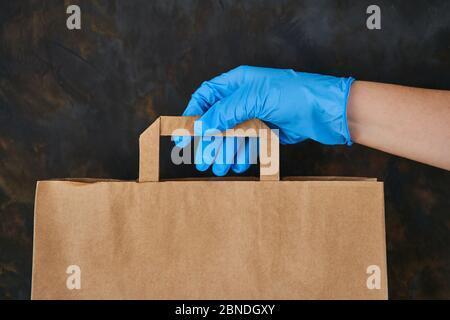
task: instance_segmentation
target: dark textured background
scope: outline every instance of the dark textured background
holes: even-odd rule
[[[173,1],[125,0],[107,1],[3,0],[0,6],[0,298],[30,298],[34,190],[36,180],[60,177],[93,177],[136,179],[138,172],[138,134],[159,115],[176,115],[182,112],[192,91],[204,80],[241,64],[278,67],[337,75],[352,75],[359,79],[379,81],[432,88],[450,89],[450,1],[317,1],[262,0]],[[282,148],[282,175],[330,175],[375,176],[385,181],[389,284],[390,298],[450,298],[450,173],[360,146],[344,147],[329,147],[308,142]],[[365,28],[366,7],[374,2],[382,8],[382,31],[370,31]],[[65,26],[67,4],[80,4],[82,11],[82,31],[68,31]],[[191,175],[192,171],[164,167],[165,176]]]

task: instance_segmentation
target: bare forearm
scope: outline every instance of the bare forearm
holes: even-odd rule
[[[362,81],[356,81],[351,87],[347,110],[348,123],[351,136],[354,142],[390,153],[445,169],[450,171],[450,91],[433,90]]]

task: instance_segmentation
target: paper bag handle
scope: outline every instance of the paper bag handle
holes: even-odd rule
[[[139,141],[140,154],[139,175],[139,182],[154,182],[159,181],[159,166],[160,136],[171,136],[176,129],[182,129],[186,132],[183,136],[194,136],[194,121],[199,117],[167,116],[161,116],[154,121],[140,136]],[[256,119],[253,119],[239,125],[232,130],[228,130],[223,134],[229,137],[260,137],[260,146],[259,150],[260,166],[260,181],[279,181],[279,137],[261,121]],[[271,161],[263,161],[263,158],[267,159]]]

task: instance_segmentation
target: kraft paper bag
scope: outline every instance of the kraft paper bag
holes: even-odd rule
[[[354,178],[291,178],[279,179],[278,173],[269,172],[261,165],[261,180],[197,180],[159,181],[159,135],[171,135],[174,128],[185,128],[192,134],[194,117],[160,117],[140,136],[140,181],[71,180],[39,181],[36,189],[32,299],[387,299],[387,286],[383,184],[374,179]],[[278,141],[276,135],[269,134],[267,140],[272,154],[278,160]],[[265,128],[262,122],[252,120],[241,127]]]

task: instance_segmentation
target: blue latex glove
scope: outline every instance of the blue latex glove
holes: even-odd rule
[[[201,116],[201,132],[195,132],[203,135],[208,129],[216,129],[222,131],[234,127],[238,124],[253,118],[258,118],[267,123],[269,127],[279,129],[280,143],[285,144],[294,144],[308,139],[312,139],[321,143],[330,145],[343,144],[351,145],[352,143],[348,128],[346,114],[347,101],[351,85],[354,79],[299,72],[286,69],[278,69],[244,66],[240,66],[209,81],[204,82],[194,93],[183,115],[188,116]],[[241,139],[236,143],[237,147],[227,153],[223,151],[233,138],[217,138],[222,139],[223,145],[218,154],[207,157],[203,156],[203,161],[199,161],[208,142],[203,144],[203,149],[196,151],[197,170],[205,171],[212,165],[214,174],[221,176],[226,174],[230,168],[238,174],[248,169],[249,165],[248,161],[230,164],[237,151],[237,159],[248,158],[249,154],[256,152],[256,148],[251,148]],[[178,138],[175,143],[180,147],[186,146],[189,140]],[[223,157],[224,163],[215,163],[216,157]]]

